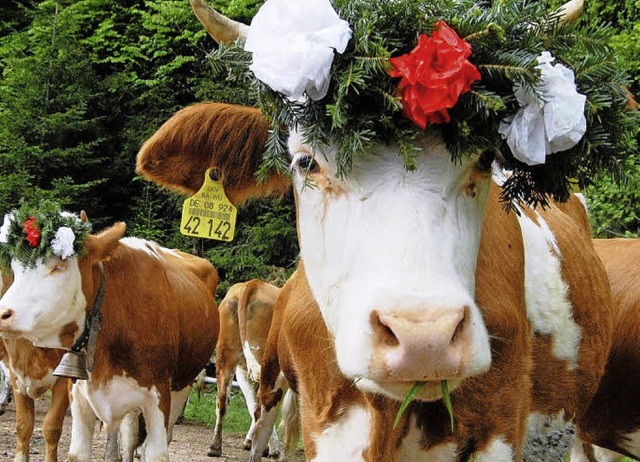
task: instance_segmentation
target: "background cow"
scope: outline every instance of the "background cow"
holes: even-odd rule
[[[256,394],[259,382],[260,365],[273,314],[273,306],[279,291],[277,287],[259,280],[254,280],[233,285],[228,291],[219,308],[220,318],[220,333],[216,349],[216,373],[218,388],[214,437],[208,455],[219,457],[222,453],[222,429],[227,407],[228,397],[234,372],[245,399],[252,421],[244,443],[245,449],[250,449],[254,435],[257,404]],[[281,451],[280,444],[274,429],[269,440],[269,455],[276,457]]]
[[[41,348],[36,347],[29,341],[25,339],[3,339],[8,354],[16,412],[16,425],[17,441],[14,462],[27,462],[29,458],[29,446],[35,423],[35,399],[42,398],[47,391],[51,390],[51,401],[42,425],[42,433],[46,443],[45,462],[57,462],[58,445],[64,422],[65,414],[69,406],[68,387],[68,380],[53,376],[52,373],[59,363],[64,351],[59,349]]]
[[[6,336],[24,336],[38,343],[47,341],[43,346],[68,348],[79,335],[86,315],[91,309],[100,284],[100,263],[104,266],[105,292],[102,313],[102,326],[97,339],[94,368],[89,380],[76,382],[72,389],[72,432],[69,460],[83,462],[91,460],[91,444],[96,416],[105,423],[108,431],[114,430],[126,414],[140,408],[145,418],[147,433],[144,456],[147,462],[168,461],[167,445],[173,423],[181,411],[194,379],[210,358],[218,336],[219,324],[214,294],[217,283],[217,273],[209,262],[178,251],[165,249],[152,242],[129,238],[121,239],[125,230],[125,223],[119,223],[99,234],[87,236],[79,257],[60,260],[41,261],[33,268],[27,268],[15,259],[12,264],[16,280],[0,301],[0,332]]]

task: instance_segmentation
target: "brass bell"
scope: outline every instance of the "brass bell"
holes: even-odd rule
[[[64,354],[59,364],[54,371],[53,375],[58,377],[71,378],[74,382],[78,379],[83,380],[89,379],[86,367],[84,356],[80,353],[70,351]]]

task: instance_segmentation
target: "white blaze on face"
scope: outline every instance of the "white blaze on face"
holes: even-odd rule
[[[69,323],[76,323],[79,329],[84,325],[86,305],[86,300],[82,291],[82,279],[77,260],[72,258],[63,261],[57,258],[45,263],[40,261],[32,268],[27,268],[17,261],[12,262],[14,281],[0,301],[0,313],[5,313],[10,309],[13,313],[10,324],[3,324],[3,328],[8,330],[2,334],[25,337],[39,347],[62,348],[60,341],[61,329]]]
[[[452,163],[443,143],[435,139],[424,139],[423,152],[416,158],[417,170],[409,173],[396,149],[380,147],[364,158],[354,159],[352,173],[346,178],[336,178],[335,150],[315,154],[302,143],[300,136],[293,132],[289,141],[298,205],[298,222],[301,252],[310,286],[330,330],[334,336],[339,367],[347,376],[372,379],[376,382],[416,380],[403,372],[395,379],[386,366],[403,361],[395,356],[405,353],[404,349],[389,350],[376,359],[373,347],[372,315],[385,321],[399,312],[409,313],[420,322],[432,312],[437,319],[446,319],[448,310],[464,310],[470,343],[460,376],[471,375],[485,371],[490,363],[488,336],[475,301],[475,274],[483,216],[489,181],[477,173],[475,160]],[[310,172],[305,181],[305,168],[311,155],[317,164]],[[419,361],[429,362],[429,358],[415,358]]]

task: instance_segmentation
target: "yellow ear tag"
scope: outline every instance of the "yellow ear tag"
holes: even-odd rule
[[[183,204],[182,215],[180,230],[182,234],[187,236],[205,238],[226,241],[233,241],[237,212],[237,208],[232,205],[225,194],[221,178],[217,169],[208,169],[205,174],[205,180],[199,191],[193,196],[185,200]],[[214,180],[211,174],[212,170],[218,180]]]

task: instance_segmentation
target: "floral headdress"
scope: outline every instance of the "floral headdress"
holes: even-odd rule
[[[0,266],[7,268],[13,259],[17,259],[26,267],[33,267],[39,259],[47,260],[55,255],[63,260],[76,256],[83,247],[84,241],[92,229],[91,223],[82,221],[77,215],[62,211],[56,203],[49,201],[44,201],[35,207],[24,205],[6,214],[0,230]]]
[[[585,187],[600,168],[612,166],[623,154],[620,146],[633,137],[638,117],[627,108],[627,75],[619,69],[608,43],[609,29],[581,27],[562,21],[560,12],[547,11],[543,3],[518,0],[479,1],[475,0],[334,0],[335,11],[329,0],[267,0],[249,27],[246,41],[222,46],[210,55],[215,68],[238,80],[250,82],[258,105],[272,123],[262,169],[287,169],[286,144],[287,126],[301,129],[307,143],[317,146],[336,141],[339,174],[349,174],[353,156],[363,154],[373,142],[397,143],[409,170],[416,154],[414,139],[420,129],[440,130],[454,159],[471,154],[490,153],[512,173],[503,186],[503,200],[545,204],[549,199],[566,200],[573,182]]]

